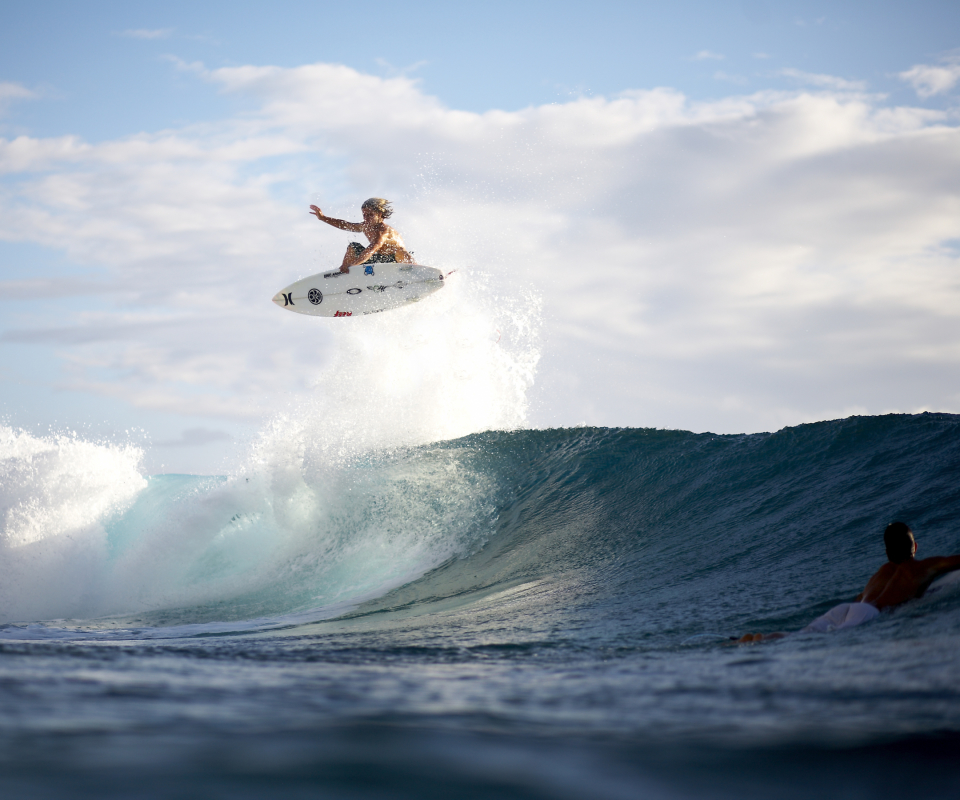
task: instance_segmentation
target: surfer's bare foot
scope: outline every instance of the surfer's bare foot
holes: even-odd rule
[[[774,632],[776,633],[764,634],[759,633],[755,634],[746,634],[736,641],[738,643],[742,644],[747,643],[755,643],[763,641],[774,640],[784,638],[787,634],[780,632]]]
[[[341,273],[349,273],[350,267],[348,266],[342,266],[339,268]]]

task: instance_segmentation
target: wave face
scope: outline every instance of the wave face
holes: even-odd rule
[[[396,609],[474,593],[485,594],[528,581],[561,588],[564,595],[542,624],[549,625],[576,612],[580,621],[564,623],[564,637],[669,644],[712,631],[730,633],[758,625],[765,630],[798,628],[830,606],[855,596],[885,558],[881,533],[888,521],[905,519],[917,530],[922,554],[960,552],[960,485],[960,417],[940,414],[859,418],[805,425],[770,434],[727,436],[661,430],[597,429],[487,433],[448,445],[450,452],[474,451],[476,467],[498,487],[497,529],[483,549],[467,559],[452,561],[416,582],[364,607],[370,611]]]
[[[563,623],[564,637],[621,638],[658,645],[709,632],[798,627],[831,604],[853,596],[884,558],[880,534],[886,522],[903,518],[917,530],[922,553],[956,552],[960,497],[960,417],[942,414],[856,418],[798,426],[770,434],[732,436],[643,429],[580,429],[486,432],[445,442],[350,453],[299,443],[292,450],[259,444],[247,467],[230,477],[138,476],[135,450],[69,440],[45,441],[7,430],[3,437],[3,562],[0,568],[0,605],[5,623],[109,617],[148,631],[186,624],[236,629],[308,622],[340,615],[426,615],[440,604],[479,603],[499,593],[538,586],[534,629]],[[563,596],[544,604],[543,590]]]

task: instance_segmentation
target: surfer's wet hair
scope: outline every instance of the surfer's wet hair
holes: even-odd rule
[[[914,536],[912,530],[904,522],[893,522],[886,527],[884,534],[884,540],[886,551],[889,561],[896,563],[902,563],[910,559],[914,553]]]
[[[362,204],[362,208],[368,208],[379,212],[384,219],[389,218],[393,212],[391,202],[383,198],[373,197],[368,199]]]

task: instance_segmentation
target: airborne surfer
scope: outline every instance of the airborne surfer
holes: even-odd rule
[[[385,199],[373,197],[365,201],[361,207],[363,223],[355,223],[325,216],[318,206],[310,205],[310,212],[323,222],[342,230],[363,233],[371,244],[365,247],[361,242],[351,242],[348,246],[339,271],[348,273],[351,266],[368,263],[413,263],[412,253],[406,250],[400,234],[383,221],[394,213],[390,202]]]
[[[806,626],[800,632],[827,632],[855,626],[873,619],[885,608],[890,608],[923,595],[931,582],[941,575],[960,569],[960,555],[931,557],[921,560],[915,558],[917,546],[912,530],[904,522],[893,522],[884,531],[885,548],[889,560],[871,577],[863,591],[851,602],[838,605]],[[782,638],[789,634],[778,632],[769,634],[747,634],[738,639],[738,643],[749,643]]]

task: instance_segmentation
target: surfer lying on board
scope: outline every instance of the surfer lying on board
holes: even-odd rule
[[[827,632],[855,626],[875,618],[882,609],[896,606],[908,600],[921,596],[933,580],[946,573],[960,569],[960,556],[936,556],[921,560],[915,558],[917,547],[912,530],[904,522],[893,522],[884,531],[885,548],[889,560],[871,577],[863,591],[850,603],[840,604],[806,626],[799,632]],[[789,634],[779,632],[768,634],[747,634],[737,640],[741,644],[781,638]]]
[[[405,249],[402,238],[398,232],[383,221],[394,213],[390,202],[382,198],[368,198],[361,207],[364,222],[354,223],[325,216],[319,207],[311,204],[310,213],[316,216],[319,220],[342,230],[363,233],[370,243],[366,248],[360,242],[350,242],[339,271],[348,273],[351,266],[366,263],[413,263],[412,254]]]

